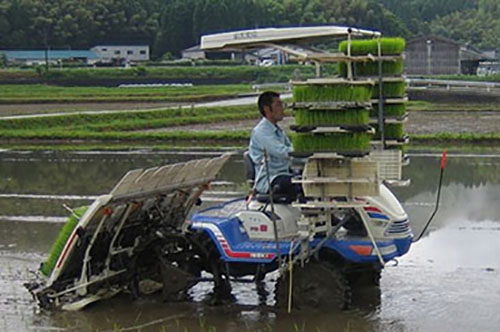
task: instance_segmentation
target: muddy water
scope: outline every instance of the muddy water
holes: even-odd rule
[[[345,312],[327,308],[296,311],[291,314],[274,309],[272,292],[276,275],[269,275],[266,280],[266,293],[258,295],[253,284],[234,285],[233,293],[236,297],[236,304],[214,307],[203,303],[210,295],[210,285],[200,284],[190,291],[192,303],[166,304],[155,298],[132,300],[127,294],[96,304],[76,313],[63,312],[51,313],[40,312],[23,286],[44,258],[59,230],[66,214],[62,204],[74,207],[88,202],[96,195],[109,191],[126,171],[130,169],[188,160],[199,156],[187,154],[155,153],[121,153],[109,154],[87,153],[19,153],[3,151],[0,156],[0,331],[54,331],[59,330],[104,331],[108,330],[177,331],[382,331],[497,331],[500,327],[500,259],[498,255],[500,247],[500,153],[451,153],[443,184],[441,207],[429,231],[396,266],[387,266],[382,275],[380,291],[354,293],[354,309]],[[411,187],[394,189],[409,213],[415,233],[419,232],[433,209],[439,170],[439,156],[416,151],[411,158],[411,164],[405,170],[405,177],[412,180]],[[233,158],[223,171],[220,180],[239,184],[244,181],[241,158]]]

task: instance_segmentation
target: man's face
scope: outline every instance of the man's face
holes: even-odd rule
[[[284,110],[282,102],[280,98],[278,97],[274,97],[268,115],[269,113],[269,120],[274,123],[276,123],[284,118]]]

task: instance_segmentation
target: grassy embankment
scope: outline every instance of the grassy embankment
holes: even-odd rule
[[[446,103],[434,103],[426,101],[413,100],[408,103],[407,109],[410,113],[413,112],[463,112],[490,111],[497,112],[495,111],[500,111],[500,104],[496,103],[482,103],[478,104],[472,103],[462,103],[458,104]]]
[[[147,131],[148,129],[163,128],[182,125],[211,123],[232,120],[256,119],[260,116],[254,105],[245,106],[212,108],[180,108],[149,111],[137,111],[115,112],[103,114],[73,114],[45,117],[13,119],[0,121],[0,145],[11,147],[20,145],[32,148],[38,145],[57,147],[59,145],[65,146],[69,144],[73,146],[81,145],[81,148],[90,148],[94,145],[122,148],[126,146],[167,148],[175,146],[213,147],[230,146],[244,146],[249,136],[248,130],[202,131],[189,131],[189,127],[184,131]]]
[[[27,83],[48,83],[57,85],[112,86],[122,83],[155,82],[174,82],[181,83],[185,82],[210,84],[233,83],[254,83],[277,82],[287,82],[291,78],[295,79],[315,77],[315,66],[292,65],[264,67],[240,65],[242,66],[195,66],[189,67],[183,66],[161,67],[106,68],[53,68],[48,71],[31,69],[0,69],[0,83],[6,84]],[[329,76],[335,74],[336,69],[333,65],[324,67],[324,73]]]
[[[0,145],[4,147],[14,147],[46,149],[63,148],[74,148],[89,149],[95,147],[120,149],[134,147],[158,148],[201,147],[219,148],[224,146],[239,147],[246,146],[250,130],[190,131],[187,125],[186,130],[155,132],[149,132],[145,130],[184,125],[212,123],[234,120],[257,119],[259,115],[254,105],[239,107],[223,107],[207,109],[169,109],[154,111],[128,111],[89,115],[76,114],[52,117],[9,120],[0,120]],[[224,98],[251,91],[250,85],[230,85],[179,87],[143,88],[65,87],[42,85],[3,85],[0,91],[0,103],[17,104],[29,101],[35,103],[115,101],[180,101],[189,102],[213,98]],[[432,134],[412,136],[412,144],[460,143],[464,144],[499,143],[500,134],[496,133],[484,134],[464,133],[436,133]],[[57,75],[55,70],[50,71],[50,75],[60,76],[57,82],[63,82],[66,76],[74,81],[114,77],[139,77],[138,68],[130,69],[77,69],[63,70]],[[500,110],[499,105],[450,105],[413,101],[408,104],[409,111]],[[254,67],[247,68],[231,67],[219,71],[228,77],[232,75],[227,73],[234,68],[233,77],[242,77],[242,73],[250,72],[248,79],[254,81],[256,72],[265,72],[270,81],[280,80],[276,76],[275,69]],[[182,67],[197,78],[214,74],[214,67],[210,67],[206,70],[199,67]],[[164,75],[173,67],[165,68],[147,68],[147,76],[140,77],[152,77],[160,72]],[[5,77],[5,73],[23,76],[17,71],[0,71],[0,80]],[[291,78],[296,66],[286,66],[286,76]],[[176,77],[189,74],[179,72],[175,67]]]
[[[250,133],[249,129],[237,130],[231,130],[229,122],[226,130],[214,130],[192,131],[189,126],[193,124],[210,124],[230,121],[253,119],[257,120],[260,116],[254,105],[247,106],[203,108],[178,108],[149,111],[137,111],[115,112],[103,114],[73,114],[45,117],[13,119],[0,121],[0,146],[12,148],[39,149],[89,149],[96,148],[115,149],[138,148],[163,149],[189,147],[202,148],[243,147],[247,145]],[[471,133],[434,133],[436,134],[412,135],[412,144],[471,144],[498,143],[500,139],[500,133],[475,134]],[[173,127],[174,126],[186,126],[186,130],[152,131],[148,130]]]
[[[255,92],[249,84],[227,85],[185,86],[143,87],[124,88],[112,87],[65,87],[41,84],[33,84],[31,85],[2,85],[0,91],[0,104],[31,104],[54,103],[111,102],[193,102],[236,97],[237,95],[252,93]]]
[[[489,82],[500,82],[500,74],[496,74],[492,75],[485,76],[469,75],[437,75],[429,76],[428,78],[434,79],[449,80],[472,81]]]

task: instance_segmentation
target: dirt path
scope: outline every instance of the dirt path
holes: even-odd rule
[[[135,103],[125,102],[123,103],[83,103],[61,104],[55,104],[51,103],[45,104],[14,104],[0,105],[0,116],[27,115],[70,112],[95,111],[131,110],[144,109],[153,109],[171,107],[179,105],[181,103],[157,102],[153,102]]]
[[[500,131],[500,112],[474,111],[476,112],[414,112],[410,114],[406,127],[409,134],[419,134],[441,132],[466,133],[468,132],[475,133],[487,133]]]
[[[442,132],[450,132],[461,133],[470,132],[479,133],[500,132],[500,112],[496,111],[415,111],[411,113],[405,128],[409,134],[420,134]],[[71,112],[107,112],[121,110],[144,110],[178,106],[180,103],[168,103],[164,102],[154,103],[135,103],[125,102],[123,103],[89,103],[61,104],[15,105],[0,105],[0,117],[6,117],[16,115],[21,117],[38,114],[51,114]],[[252,119],[205,124],[180,126],[150,130],[152,132],[187,130],[193,131],[210,130],[251,130],[260,119]],[[256,96],[237,98],[230,100],[201,103],[195,105],[199,107],[222,106],[248,104],[255,103]],[[279,124],[283,128],[289,128],[293,123],[293,118],[289,117]]]

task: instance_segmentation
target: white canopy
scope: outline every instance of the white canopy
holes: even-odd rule
[[[315,27],[272,28],[245,30],[201,36],[201,49],[208,50],[238,49],[245,48],[249,48],[271,43],[291,43],[304,40],[328,37],[338,37],[350,35],[353,36],[381,36],[380,32],[349,27],[341,26],[319,26]]]

